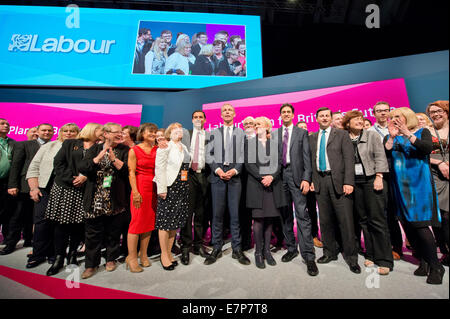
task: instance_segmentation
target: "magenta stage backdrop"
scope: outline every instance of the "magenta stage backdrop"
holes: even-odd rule
[[[242,122],[247,116],[251,116],[255,117],[262,116],[268,117],[271,121],[274,129],[280,127],[282,124],[279,111],[280,107],[283,103],[290,103],[294,106],[295,112],[294,124],[302,120],[307,122],[309,131],[318,131],[318,125],[315,118],[316,110],[321,107],[328,107],[333,111],[339,111],[344,112],[356,109],[362,111],[364,115],[374,123],[375,119],[372,107],[379,101],[385,101],[389,103],[392,108],[405,107],[409,107],[409,102],[406,87],[403,79],[388,80],[364,83],[319,89],[286,93],[280,94],[205,104],[202,106],[208,120],[204,127],[209,131],[223,125],[220,112],[220,108],[226,103],[229,103],[235,107],[236,112],[236,116],[234,120],[235,125],[243,129]]]
[[[59,131],[60,127],[67,123],[76,123],[82,129],[86,123],[93,122],[103,124],[110,122],[114,122],[123,125],[130,125],[139,126],[141,118],[142,105],[128,104],[75,104],[53,103],[18,103],[0,102],[0,116],[8,120],[10,124],[10,132],[8,136],[18,141],[27,140],[26,133],[30,127],[36,126],[42,123],[48,123],[53,125],[55,129],[55,134],[53,140],[55,140]]]

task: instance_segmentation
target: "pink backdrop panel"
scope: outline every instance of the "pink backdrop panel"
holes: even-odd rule
[[[307,122],[309,131],[317,131],[318,127],[315,117],[316,110],[321,107],[328,107],[333,111],[340,111],[344,113],[348,111],[356,109],[361,111],[364,115],[374,123],[375,119],[373,112],[373,106],[379,101],[385,101],[389,103],[392,108],[405,107],[409,107],[409,102],[406,87],[403,79],[388,80],[356,84],[336,87],[294,92],[258,97],[204,104],[203,109],[207,118],[206,129],[211,130],[222,125],[220,110],[224,103],[229,103],[235,107],[236,112],[236,116],[234,120],[235,126],[242,127],[242,122],[245,117],[250,116],[256,117],[261,116],[265,116],[272,120],[273,128],[279,128],[282,124],[279,111],[280,107],[283,103],[291,103],[295,109],[295,113],[294,124],[302,120]]]
[[[113,122],[123,125],[130,125],[139,126],[141,118],[142,105],[126,104],[71,104],[63,103],[59,104],[51,103],[46,104],[42,103],[12,103],[6,102],[0,104],[0,117],[7,119],[11,126],[9,135],[8,136],[18,141],[23,141],[27,139],[26,132],[30,127],[36,126],[42,123],[48,123],[53,125],[55,129],[55,134],[52,140],[55,140],[59,131],[60,127],[67,123],[76,123],[82,129],[86,123],[93,122],[103,124],[109,122]]]

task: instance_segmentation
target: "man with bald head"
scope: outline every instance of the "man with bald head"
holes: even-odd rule
[[[204,263],[207,265],[213,264],[216,260],[222,256],[223,238],[223,230],[224,226],[223,219],[225,213],[226,203],[228,203],[228,209],[230,216],[230,228],[232,237],[231,242],[233,252],[231,257],[238,260],[242,265],[250,265],[250,260],[242,253],[240,228],[239,219],[239,204],[242,187],[241,181],[241,177],[244,160],[244,143],[245,133],[239,128],[234,126],[234,119],[236,115],[234,107],[230,104],[226,103],[221,107],[221,116],[223,120],[223,125],[211,132],[210,142],[208,143],[206,160],[211,169],[211,175],[210,177],[213,209],[212,232],[212,238],[213,250],[210,256],[206,258]]]

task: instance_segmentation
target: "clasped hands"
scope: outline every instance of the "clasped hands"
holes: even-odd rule
[[[236,175],[236,173],[235,169],[232,169],[226,172],[226,173],[221,169],[219,168],[216,173],[221,179],[227,181],[231,179],[232,177]]]

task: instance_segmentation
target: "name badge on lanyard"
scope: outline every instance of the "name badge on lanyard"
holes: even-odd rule
[[[181,181],[187,181],[188,179],[188,171],[186,170],[181,170]]]
[[[355,163],[355,175],[364,175],[363,167],[361,163],[357,163],[356,165]]]

